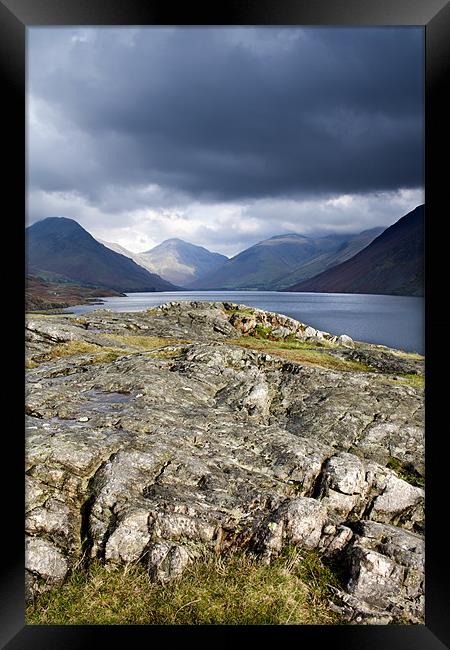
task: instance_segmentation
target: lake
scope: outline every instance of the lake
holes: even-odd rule
[[[116,311],[139,311],[171,301],[225,301],[240,303],[289,316],[314,327],[337,335],[345,333],[357,340],[381,344],[411,352],[424,353],[424,299],[416,297],[360,294],[302,293],[263,291],[187,291],[183,292],[165,292],[131,293],[124,297],[101,298],[104,308]],[[100,305],[82,305],[68,308],[64,311],[78,314],[100,308]]]

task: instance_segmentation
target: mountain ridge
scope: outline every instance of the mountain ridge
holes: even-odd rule
[[[423,296],[423,272],[424,220],[425,207],[422,203],[385,230],[367,246],[351,258],[318,274],[314,277],[288,287],[284,291],[339,293],[373,293],[378,294]]]
[[[263,240],[242,251],[227,261],[217,271],[189,284],[186,288],[202,290],[277,290],[289,286],[290,282],[286,280],[291,274],[300,272],[303,266],[318,258],[323,258],[321,270],[326,267],[325,262],[332,263],[333,256],[339,249],[353,238],[361,237],[361,232],[355,235],[339,234],[326,235],[322,237],[310,237],[295,233],[286,233]]]

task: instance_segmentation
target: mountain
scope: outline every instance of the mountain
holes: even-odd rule
[[[423,289],[424,205],[420,205],[393,224],[361,251],[350,259],[319,274],[314,277],[285,289],[286,291],[383,294],[422,296]]]
[[[310,278],[327,269],[349,259],[373,241],[377,236],[383,232],[384,228],[380,227],[376,227],[354,235],[346,235],[347,239],[335,250],[321,254],[302,264],[289,274],[285,275],[273,284],[274,289],[281,290],[301,281]]]
[[[243,251],[227,261],[215,272],[211,273],[188,285],[191,289],[223,289],[230,290],[245,289],[264,290],[277,288],[277,284],[286,276],[293,272],[304,264],[320,256],[333,253],[341,247],[348,239],[349,235],[331,235],[319,238],[312,238],[296,234],[286,234],[272,237],[262,241]]]
[[[226,256],[212,252],[203,247],[189,243],[177,238],[172,238],[165,241],[148,251],[138,254],[138,258],[146,268],[151,268],[165,279],[182,286],[188,285],[202,276],[212,274],[228,260]]]
[[[152,273],[156,273],[156,269],[144,258],[142,254],[133,252],[118,244],[112,242],[108,242],[97,238],[97,241],[105,246],[110,249],[133,260],[137,264]]]
[[[89,286],[105,287],[123,292],[154,291],[172,291],[178,288],[156,275],[139,266],[132,260],[107,248],[95,239],[74,220],[63,217],[50,217],[36,223],[26,229],[27,261],[28,273],[42,277],[47,280],[70,281]]]

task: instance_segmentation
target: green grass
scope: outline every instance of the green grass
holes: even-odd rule
[[[67,315],[71,312],[66,312],[66,308],[54,307],[55,308],[39,309],[34,309],[27,310],[26,314],[33,315],[39,315],[40,317],[44,316]]]
[[[397,350],[393,352],[396,356],[407,359],[424,361],[424,356],[418,353],[412,352],[408,352]]]
[[[254,337],[244,337],[237,339],[231,339],[227,341],[230,344],[253,350],[266,352],[271,355],[280,357],[284,359],[298,363],[302,363],[329,369],[340,371],[374,372],[374,369],[366,364],[357,361],[342,359],[336,356],[329,354],[320,347],[312,347],[311,343],[299,341],[274,341],[266,339],[258,339]]]
[[[272,331],[272,327],[268,326],[266,327],[260,324],[257,324],[252,335],[254,337],[260,339],[268,339],[270,336]]]
[[[223,555],[208,555],[188,568],[180,579],[168,585],[151,583],[144,567],[140,565],[102,565],[96,560],[86,572],[75,570],[63,586],[38,596],[27,608],[26,616],[27,624],[213,624],[338,624],[344,622],[329,607],[331,592],[329,585],[337,586],[337,580],[331,570],[324,566],[317,552],[300,550],[290,546],[270,566],[242,551]]]

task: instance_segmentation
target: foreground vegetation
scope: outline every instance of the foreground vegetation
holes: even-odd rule
[[[331,570],[324,566],[317,552],[288,547],[270,566],[243,552],[230,553],[224,556],[208,555],[190,567],[180,579],[168,585],[151,583],[143,565],[133,564],[125,566],[103,565],[96,560],[86,572],[75,570],[64,585],[37,597],[26,609],[27,624],[237,624],[341,624],[345,622],[330,608],[331,586],[338,586],[337,579]]]

